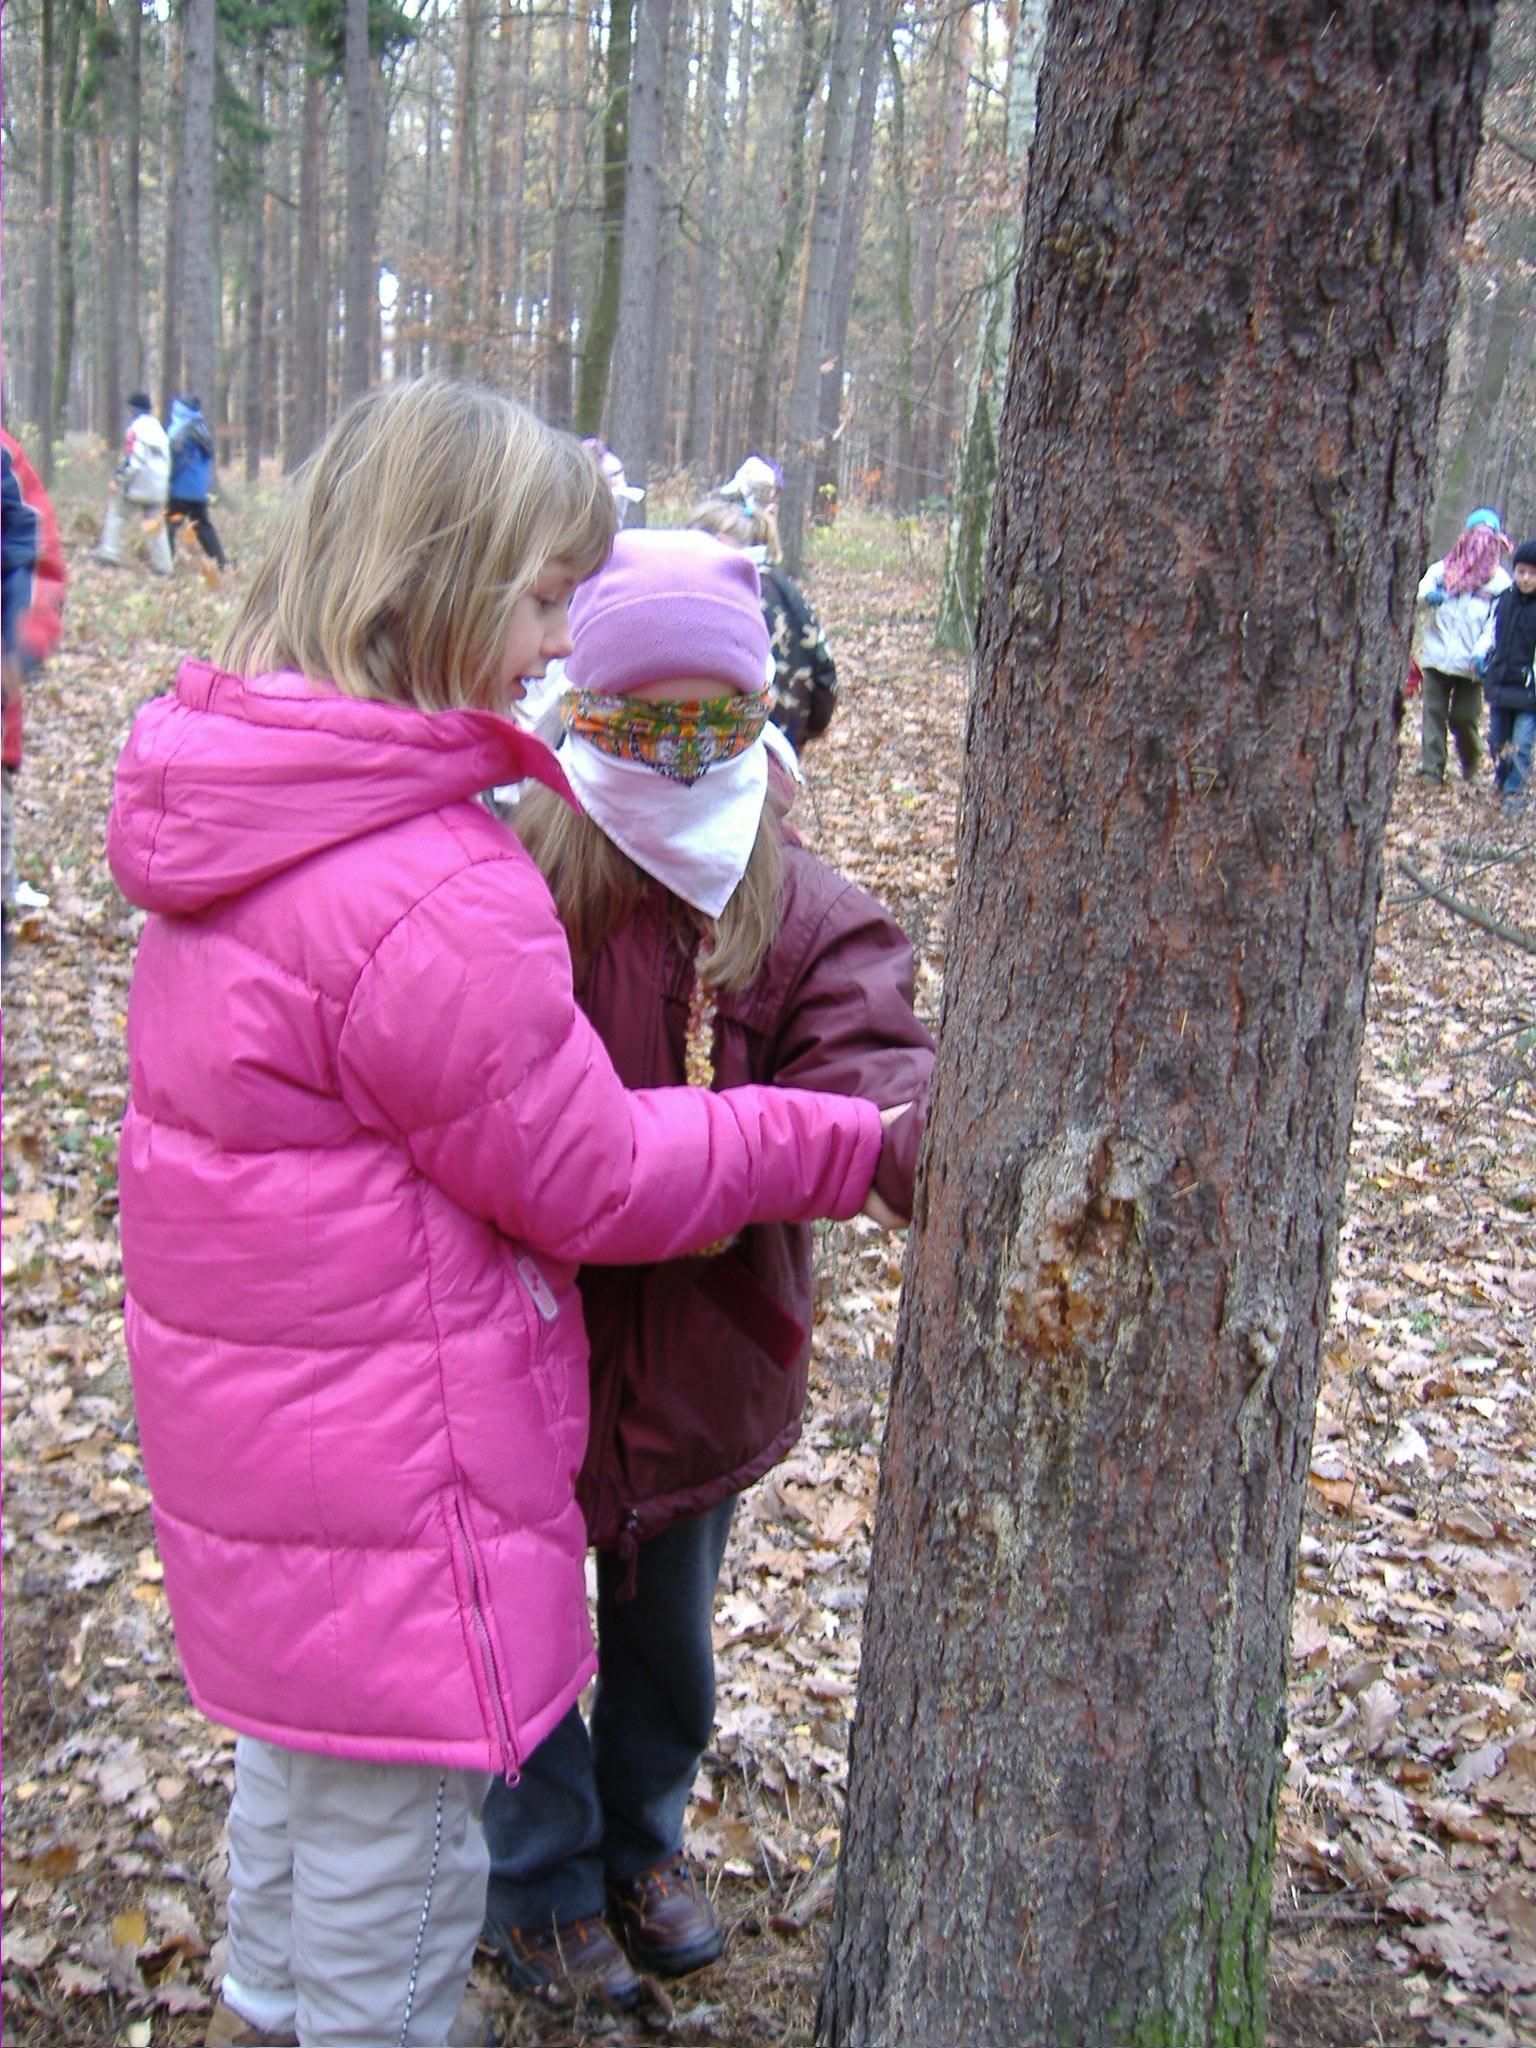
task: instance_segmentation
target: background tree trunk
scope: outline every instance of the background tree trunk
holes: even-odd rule
[[[798,577],[803,571],[804,532],[813,482],[823,363],[849,160],[853,88],[861,35],[860,0],[834,0],[819,167],[807,238],[785,438],[784,483],[779,512],[780,534],[785,564]]]
[[[373,160],[371,118],[374,78],[369,43],[368,0],[347,0],[345,27],[345,91],[347,114],[345,288],[345,320],[341,388],[343,403],[364,393],[372,382],[378,284],[374,247]]]
[[[895,1362],[836,1914],[818,2033],[822,2043],[1260,2042],[1290,1594],[1362,1031],[1408,614],[1421,554],[1455,272],[1487,63],[1492,0],[1319,15],[1307,0],[1057,0],[1044,65],[967,763],[938,1071]]]
[[[216,268],[214,238],[214,191],[215,169],[213,116],[215,15],[214,0],[187,0],[183,68],[185,122],[182,175],[183,271],[185,286],[184,366],[185,385],[212,409],[215,403]],[[174,384],[175,378],[167,365],[167,383]]]
[[[121,60],[117,50],[110,0],[96,0],[92,109],[96,182],[96,235],[102,286],[97,301],[97,374],[92,417],[95,430],[109,448],[116,442],[125,385],[123,372],[124,298],[124,253],[121,214],[118,203],[113,154],[114,112],[120,98]]]
[[[317,51],[308,50],[304,63],[302,124],[296,257],[293,280],[294,336],[293,385],[293,441],[284,451],[284,468],[292,471],[321,439],[325,418],[325,361],[323,324],[324,276],[321,213],[325,150],[325,83]]]
[[[712,0],[708,70],[701,83],[702,117],[700,193],[700,225],[687,425],[683,445],[683,461],[706,482],[710,481],[716,409],[720,291],[720,232],[727,136],[727,91],[731,37],[730,0]]]
[[[65,0],[59,51],[60,60],[57,90],[58,120],[58,202],[54,273],[59,308],[46,440],[50,447],[64,431],[74,353],[76,317],[76,275],[74,240],[81,44],[87,0]]]
[[[629,88],[628,136],[622,265],[607,440],[623,460],[630,481],[643,487],[652,456],[654,429],[650,408],[656,298],[655,291],[661,220],[661,163],[667,42],[672,10],[671,0],[636,0],[633,68]]]
[[[583,350],[576,405],[576,432],[595,437],[601,429],[617,322],[622,271],[631,70],[633,47],[633,0],[610,0],[607,51],[599,269],[588,330]]]
[[[159,375],[161,413],[167,415],[171,396],[181,377],[185,229],[183,175],[184,122],[179,118],[183,103],[183,29],[180,19],[173,14],[167,51],[161,150],[164,235],[160,332],[161,336]]]
[[[478,182],[479,154],[474,142],[478,110],[478,70],[484,0],[461,0],[460,37],[457,64],[450,185],[452,335],[449,346],[449,371],[455,376],[465,376],[472,357],[472,279],[478,223]]]
[[[784,175],[784,211],[771,274],[762,303],[762,315],[747,414],[747,452],[770,453],[775,438],[772,417],[781,331],[805,231],[807,201],[806,138],[810,114],[822,67],[822,39],[815,13],[815,0],[796,0],[795,17],[800,38],[797,83],[788,116],[787,166]]]
[[[264,44],[256,51],[253,98],[259,128],[253,154],[254,185],[249,216],[248,273],[244,360],[243,409],[244,473],[248,482],[259,477],[266,413],[266,364],[268,219],[274,204],[265,191],[266,159],[263,125],[267,119],[266,52]]]
[[[983,288],[979,327],[962,436],[952,484],[943,585],[935,634],[936,644],[968,654],[973,650],[996,473],[997,430],[1001,412],[1020,240],[1020,216],[1017,210],[1000,214],[993,233],[993,266]],[[1023,0],[1012,33],[1009,65],[1006,156],[1021,178],[1035,131],[1038,82],[1044,47],[1048,0]]]
[[[128,389],[142,385],[145,375],[145,324],[143,308],[143,262],[141,216],[142,138],[142,0],[127,0],[125,216],[126,331],[127,343],[122,388],[113,398],[120,419],[121,402]]]
[[[890,15],[888,0],[869,0],[860,72],[860,87],[840,223],[819,406],[818,439],[811,518],[829,517],[838,497],[838,446],[842,430],[844,366],[879,88],[884,66]]]
[[[40,0],[37,111],[38,147],[38,196],[36,238],[36,271],[31,335],[29,415],[36,429],[35,465],[46,484],[52,477],[52,450],[49,427],[51,417],[55,327],[54,256],[57,228],[55,172],[56,166],[56,33],[55,0]]]

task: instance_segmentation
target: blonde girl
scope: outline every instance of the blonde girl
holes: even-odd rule
[[[570,648],[566,604],[612,543],[612,494],[582,448],[499,395],[430,380],[377,391],[352,407],[307,466],[216,662],[192,660],[137,719],[118,770],[108,847],[119,886],[146,912],[127,1021],[132,1078],[119,1167],[130,1364],[168,1598],[193,1699],[238,1736],[231,1821],[228,1973],[208,2040],[327,2047],[454,2040],[487,1874],[478,1812],[491,1773],[509,1778],[568,1710],[593,1670],[574,1487],[587,1430],[586,1342],[574,1276],[579,1261],[669,1258],[767,1217],[845,1215],[865,1202],[882,1144],[871,1103],[770,1089],[627,1091],[573,999],[568,950],[544,881],[478,794],[530,775],[565,793],[549,751],[506,716],[528,679]]]

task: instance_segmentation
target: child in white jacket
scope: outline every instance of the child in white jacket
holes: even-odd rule
[[[1446,557],[1431,564],[1420,583],[1416,599],[1431,611],[1419,654],[1423,681],[1420,777],[1439,786],[1446,777],[1448,735],[1454,735],[1463,781],[1473,782],[1482,759],[1482,702],[1481,667],[1492,645],[1495,604],[1511,582],[1502,560],[1511,547],[1497,513],[1484,507],[1471,514],[1462,533]]]

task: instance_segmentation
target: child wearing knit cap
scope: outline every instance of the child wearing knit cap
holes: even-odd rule
[[[1502,564],[1511,547],[1496,511],[1482,507],[1469,515],[1465,528],[1446,557],[1431,564],[1420,583],[1416,600],[1429,611],[1420,657],[1423,679],[1420,777],[1435,784],[1443,783],[1446,771],[1448,737],[1454,736],[1464,782],[1474,781],[1482,757],[1480,735],[1483,690],[1479,675],[1492,644],[1494,606],[1511,581]]]
[[[795,791],[794,754],[770,720],[769,647],[754,565],[746,555],[699,531],[619,533],[609,561],[574,594],[561,762],[585,815],[531,792],[518,807],[517,827],[548,880],[573,950],[577,998],[629,1085],[722,1088],[747,1080],[856,1091],[886,1106],[918,1105],[890,1129],[877,1187],[897,1219],[907,1216],[932,1059],[931,1039],[914,1015],[911,947],[886,910],[806,851],[785,822]],[[517,1785],[494,1785],[484,1815],[492,1866],[486,1931],[514,1983],[555,2003],[636,2004],[640,1968],[675,1977],[713,1961],[723,1945],[720,1923],[681,1847],[688,1797],[712,1731],[715,1688],[711,1617],[736,1495],[785,1454],[797,1436],[806,1393],[812,1304],[810,1231],[798,1225],[752,1226],[698,1255],[637,1268],[584,1266],[579,1279],[591,1345],[591,1433],[578,1491],[597,1553],[598,1681],[589,1724],[574,1708],[525,1762]]]
[[[1482,680],[1489,708],[1489,749],[1495,763],[1495,780],[1504,810],[1521,809],[1529,796],[1536,745],[1536,675],[1532,675],[1536,651],[1536,540],[1528,540],[1515,550],[1512,560],[1512,586],[1499,598],[1495,612],[1493,645]]]

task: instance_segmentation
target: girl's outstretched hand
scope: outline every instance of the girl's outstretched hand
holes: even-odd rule
[[[880,1110],[886,1137],[876,1176],[860,1212],[887,1230],[898,1230],[906,1227],[911,1217],[893,1206],[881,1184],[891,1178],[887,1170],[894,1165],[893,1146],[908,1158],[906,1178],[910,1170],[910,1158],[915,1155],[915,1141],[921,1134],[922,1123],[920,1118],[914,1130],[903,1131],[900,1138],[892,1138],[893,1127],[918,1114],[918,1105],[909,1102]]]

